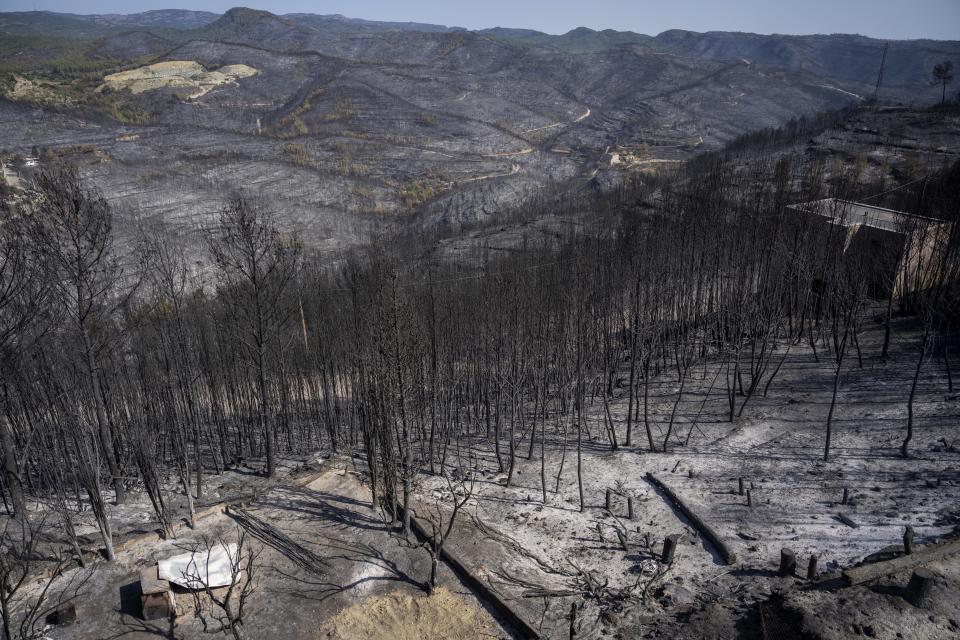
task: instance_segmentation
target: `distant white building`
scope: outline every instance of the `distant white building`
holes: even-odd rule
[[[937,264],[945,257],[954,224],[940,220],[860,203],[833,198],[819,200],[793,205],[787,208],[802,216],[813,216],[814,220],[830,226],[839,233],[827,234],[837,241],[844,256],[860,260],[870,268],[869,279],[873,295],[883,298],[892,294],[898,298],[909,292],[924,289],[936,284],[930,280]]]
[[[20,185],[19,175],[0,158],[0,175],[3,179],[3,182],[12,188],[18,188]]]

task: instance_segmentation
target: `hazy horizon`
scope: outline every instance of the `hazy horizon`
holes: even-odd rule
[[[0,11],[45,11],[80,14],[129,14],[152,10],[177,9],[222,13],[235,6],[247,6],[280,14],[292,13],[339,14],[352,18],[377,21],[429,23],[474,30],[497,27],[538,30],[550,34],[563,34],[577,27],[631,31],[653,35],[672,29],[699,31],[730,31],[792,35],[842,33],[857,34],[880,39],[919,39],[960,40],[960,3],[953,0],[929,0],[909,6],[896,0],[854,1],[839,3],[828,0],[810,0],[805,3],[746,0],[718,3],[707,0],[689,0],[667,4],[647,2],[621,2],[617,0],[597,0],[587,5],[571,1],[514,3],[503,0],[491,0],[480,5],[465,5],[422,0],[394,3],[383,0],[362,0],[350,2],[307,2],[303,0],[279,0],[275,2],[225,2],[217,0],[175,1],[162,5],[146,0],[102,0],[81,3],[74,0],[0,0]]]

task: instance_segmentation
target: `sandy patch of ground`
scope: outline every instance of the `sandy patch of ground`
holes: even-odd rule
[[[479,638],[498,637],[488,614],[475,604],[460,597],[441,586],[432,595],[404,593],[393,593],[379,597],[369,598],[342,611],[321,628],[320,637],[345,639],[362,638],[369,640],[465,640]]]
[[[208,71],[196,61],[165,61],[105,76],[102,84],[98,87],[98,91],[111,90],[118,91],[127,90],[134,94],[164,88],[183,88],[189,90],[188,99],[194,99],[200,97],[219,86],[233,82],[241,78],[245,78],[258,74],[258,70],[243,64],[226,65],[214,71]]]
[[[302,547],[300,557],[249,533],[246,544],[258,553],[253,590],[243,625],[250,639],[314,640],[318,638],[377,640],[382,638],[459,640],[512,637],[474,595],[444,564],[439,567],[437,588],[431,597],[423,592],[423,581],[429,574],[429,554],[413,544],[402,544],[390,523],[383,522],[378,511],[369,507],[369,491],[349,469],[352,465],[346,459],[333,459],[317,478],[317,469],[264,488],[258,498],[225,514],[218,511],[197,521],[197,529],[179,528],[177,539],[157,540],[155,536],[134,537],[124,544],[117,541],[117,562],[96,562],[90,580],[77,603],[78,617],[74,625],[46,630],[49,640],[85,640],[89,638],[120,638],[140,640],[163,637],[191,640],[214,637],[204,631],[193,610],[192,595],[181,592],[176,595],[180,615],[174,620],[143,620],[140,615],[139,570],[184,551],[206,540],[236,542],[244,524],[235,515],[246,512],[266,522]],[[306,548],[319,560],[307,567],[299,560]],[[64,579],[83,573],[80,568],[71,568]],[[123,513],[133,521],[134,512]]]
[[[13,88],[7,91],[6,95],[10,100],[52,104],[69,104],[70,101],[56,91],[55,87],[48,83],[38,80],[32,80],[19,76],[14,76],[14,84]]]

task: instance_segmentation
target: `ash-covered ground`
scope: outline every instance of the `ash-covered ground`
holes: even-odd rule
[[[585,505],[579,509],[576,436],[560,417],[544,442],[546,456],[523,440],[509,487],[489,443],[479,450],[465,439],[449,459],[451,465],[471,469],[473,493],[458,518],[446,550],[544,638],[568,638],[570,602],[577,602],[576,638],[726,638],[951,638],[957,634],[958,555],[927,563],[937,579],[932,603],[921,609],[903,598],[911,570],[902,570],[854,587],[843,581],[841,569],[901,555],[904,527],[913,526],[918,550],[951,539],[960,520],[957,504],[960,463],[955,427],[960,416],[960,395],[950,391],[943,360],[932,356],[922,370],[914,406],[916,429],[909,459],[898,455],[904,431],[908,384],[919,335],[910,318],[896,319],[888,358],[880,357],[884,329],[878,323],[860,338],[862,366],[853,355],[842,377],[834,423],[833,453],[829,461],[822,461],[824,427],[833,379],[832,365],[803,342],[780,354],[782,369],[765,394],[751,400],[741,417],[731,424],[715,361],[708,359],[693,368],[677,403],[678,381],[668,371],[650,383],[650,425],[658,449],[662,449],[671,414],[675,424],[665,452],[649,452],[643,422],[634,423],[633,446],[624,446],[626,399],[616,397],[608,406],[622,445],[614,452],[602,434],[606,411],[600,403],[590,407],[581,450]],[[305,566],[302,555],[253,537],[251,542],[264,550],[245,626],[253,637],[319,638],[390,637],[385,630],[405,628],[423,638],[522,637],[492,610],[488,596],[468,587],[441,561],[440,597],[422,594],[430,557],[414,536],[405,541],[383,511],[371,509],[368,479],[362,459],[324,453],[313,458],[285,463],[281,480],[260,479],[255,460],[208,480],[204,505],[232,502],[229,514],[216,506],[190,530],[181,524],[177,538],[163,541],[141,533],[155,527],[145,496],[112,511],[120,537],[117,563],[95,563],[89,596],[79,603],[77,625],[47,630],[49,638],[114,637],[202,637],[187,594],[179,595],[182,614],[173,625],[140,621],[133,594],[138,569],[208,536],[236,540],[250,514],[309,550],[318,563]],[[425,469],[415,481],[415,516],[423,522],[449,512],[452,484]],[[732,564],[645,474],[654,472],[736,555]],[[782,548],[793,550],[799,562],[795,577],[776,574]],[[668,567],[660,561],[666,536],[680,535],[675,559]],[[166,481],[173,511],[184,515],[185,504],[173,479]],[[817,577],[806,581],[807,559],[818,555]],[[751,504],[737,491],[740,477],[751,494]],[[615,490],[609,512],[604,501],[607,488]],[[627,496],[633,499],[633,519],[627,514]],[[541,476],[547,483],[547,501],[542,500]],[[505,463],[510,445],[500,441]]]

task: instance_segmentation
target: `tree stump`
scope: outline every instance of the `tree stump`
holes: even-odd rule
[[[840,504],[844,505],[848,505],[849,499],[849,492],[847,487],[844,487],[843,492],[842,503]]]
[[[573,640],[576,636],[576,617],[577,611],[576,602],[572,602],[570,607],[569,624],[569,636],[571,640]]]
[[[739,479],[738,477],[738,493],[740,496],[744,496],[745,492],[744,480],[741,476]]]
[[[679,542],[680,536],[679,534],[671,534],[666,537],[664,541],[662,556],[662,561],[664,564],[671,565],[674,559],[675,553]]]
[[[752,499],[751,490],[747,488],[746,492],[747,504],[748,507],[752,507]]]
[[[931,594],[935,579],[934,574],[928,569],[922,567],[915,569],[905,590],[904,596],[907,601],[919,608],[926,609],[931,607]]]
[[[628,519],[633,521],[634,517],[634,506],[632,497],[627,498],[628,515]]]
[[[598,535],[599,540],[601,543],[605,542],[605,538],[603,534],[601,524],[597,523],[596,527]]]
[[[793,551],[786,548],[781,549],[780,565],[778,571],[779,575],[784,576],[791,576],[795,574],[796,566],[796,557]]]
[[[612,497],[612,491],[608,488],[605,495],[605,507],[607,511],[611,511]]]
[[[911,555],[913,551],[914,530],[912,526],[907,526],[904,533],[903,540],[904,551],[906,555]]]
[[[818,556],[814,554],[810,556],[807,571],[807,580],[812,581],[816,579],[817,573]]]

